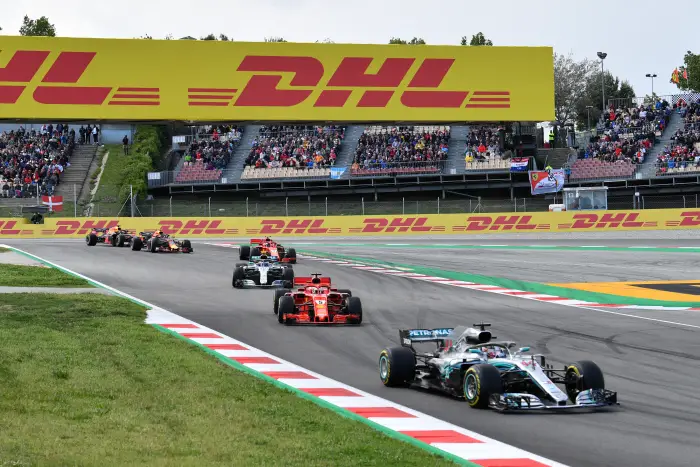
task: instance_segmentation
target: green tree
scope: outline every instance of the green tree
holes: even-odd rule
[[[278,43],[287,42],[284,38],[280,37],[268,37],[270,38],[265,38],[264,41],[265,42],[273,43],[274,42]]]
[[[219,35],[219,40],[222,41],[228,41],[230,40],[228,36],[222,33],[222,34]]]
[[[463,36],[461,40],[461,45],[466,46],[466,45],[473,46],[493,46],[493,42],[485,37],[485,35],[481,32],[476,33],[478,34],[473,35],[469,41],[467,41],[467,36]]]
[[[207,41],[216,41],[217,39],[217,37],[213,34],[208,34],[208,35],[201,38],[200,39],[200,40]]]
[[[23,23],[19,30],[20,36],[35,36],[56,37],[56,30],[54,25],[50,23],[48,17],[43,16],[35,20],[31,19],[25,14],[23,21]]]
[[[591,126],[593,127],[600,117],[601,113],[603,96],[602,91],[603,82],[605,87],[605,98],[607,102],[610,99],[623,99],[630,100],[636,97],[635,91],[628,81],[621,81],[619,77],[613,76],[610,72],[606,71],[602,80],[600,70],[589,75],[586,80],[586,90],[583,97],[578,103],[576,107],[576,123],[579,128],[586,128],[588,120],[588,108],[590,105],[590,116]]]
[[[389,42],[389,44],[413,45],[425,45],[426,43],[424,39],[415,37],[408,41],[396,37],[392,37]]]
[[[154,38],[148,34],[144,34],[146,35],[140,37],[140,39],[151,40]]]
[[[684,65],[679,68],[679,83],[673,83],[682,91],[700,92],[700,55],[693,54],[691,51],[687,51],[684,58]],[[683,71],[687,72],[688,80],[683,77]]]

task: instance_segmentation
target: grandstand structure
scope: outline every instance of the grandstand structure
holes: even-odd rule
[[[528,169],[566,168],[568,186],[608,185],[612,190],[648,188],[700,183],[700,95],[663,96],[652,102],[641,99],[609,100],[609,107],[599,121],[597,131],[590,141],[580,141],[571,148],[537,148],[534,124],[511,123],[410,126],[349,125],[341,126],[246,125],[235,128],[235,136],[204,131],[196,136],[180,137],[173,149],[181,155],[181,161],[174,171],[149,174],[149,189],[167,189],[170,194],[223,191],[275,193],[279,196],[338,194],[438,191],[477,191],[491,189],[525,190],[530,186],[526,174],[511,171],[511,157],[530,157]],[[226,140],[228,155],[214,165],[205,154],[197,160],[196,148],[205,148],[204,152],[215,151]],[[182,162],[188,158],[197,162],[186,165]]]

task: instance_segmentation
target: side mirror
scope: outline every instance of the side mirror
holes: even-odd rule
[[[482,352],[478,349],[469,349],[469,353],[477,354],[481,354]]]
[[[518,351],[518,353],[524,353],[530,351],[530,347],[521,347]]]

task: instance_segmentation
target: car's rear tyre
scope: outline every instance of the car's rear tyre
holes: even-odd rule
[[[232,282],[232,286],[235,288],[242,288],[243,286],[243,282],[242,282],[245,278],[245,273],[243,269],[243,267],[237,265],[234,269],[233,274]]]
[[[251,259],[250,258],[250,246],[240,246],[239,253],[239,259],[242,261]]]
[[[189,240],[183,240],[182,243],[182,252],[185,253],[192,253],[193,251],[193,249],[191,245],[191,241]]]
[[[97,239],[98,241],[97,235],[96,235],[92,233],[86,236],[86,244],[89,246],[95,246],[97,243]]]
[[[482,409],[488,408],[491,396],[495,394],[500,394],[504,391],[500,373],[493,365],[487,364],[478,364],[472,366],[465,372],[463,386],[463,390],[465,398],[471,407]]]
[[[123,234],[119,234],[117,237],[117,246],[119,247],[123,247],[125,246],[125,242],[126,240],[124,235]]]
[[[577,395],[581,392],[590,389],[605,389],[605,381],[602,371],[597,364],[591,361],[580,361],[568,365],[566,369],[565,379],[566,381],[565,386],[567,395],[572,402],[576,402]]]
[[[118,243],[118,239],[116,234],[113,234],[110,238],[110,244],[112,247],[116,247]]]
[[[284,288],[285,289],[277,289],[274,291],[273,302],[273,310],[274,314],[278,314],[279,304],[279,299],[284,296],[285,296],[285,294],[290,292],[292,290],[288,289]]]
[[[338,293],[345,294],[346,294],[350,297],[352,297],[352,293],[350,289],[338,289]]]
[[[296,252],[294,248],[291,248],[285,252],[285,256],[288,260],[290,263],[295,264],[297,259],[297,257]]]
[[[152,239],[154,238],[150,239],[148,244],[149,250],[152,253],[156,253],[157,251],[157,246],[156,239]]]
[[[284,296],[279,298],[278,305],[278,310],[277,314],[279,323],[289,324],[291,320],[286,317],[287,314],[293,314],[295,310],[295,306],[293,297],[289,296]]]
[[[361,324],[362,322],[363,313],[362,309],[362,305],[361,301],[359,297],[350,297],[348,300],[348,306],[347,311],[349,315],[357,315],[349,320],[350,324]]]
[[[134,251],[138,251],[142,250],[143,246],[143,242],[141,238],[137,237],[133,237],[132,242],[131,249]]]
[[[415,356],[412,350],[406,347],[393,347],[383,349],[380,354],[379,361],[379,373],[381,381],[385,386],[392,387],[404,387],[410,384],[415,378],[415,369],[416,365]]]
[[[282,280],[286,282],[291,282],[293,283],[295,275],[294,270],[291,268],[285,268],[283,273]]]

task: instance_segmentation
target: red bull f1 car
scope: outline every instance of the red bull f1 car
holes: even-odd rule
[[[141,232],[138,236],[134,236],[131,245],[132,250],[136,251],[140,251],[144,249],[152,253],[162,252],[175,253],[192,253],[193,249],[190,240],[178,240],[171,236],[160,231],[152,232]]]
[[[293,248],[286,250],[284,246],[273,241],[268,237],[264,239],[251,239],[248,245],[241,245],[239,251],[239,257],[241,261],[259,261],[262,255],[267,256],[267,260],[271,262],[282,262],[295,264],[297,259],[296,250]]]
[[[576,362],[557,368],[547,363],[544,355],[527,355],[530,347],[521,347],[515,350],[515,342],[493,342],[491,332],[485,329],[491,324],[482,323],[470,328],[414,329],[399,331],[401,347],[385,348],[379,355],[379,375],[384,386],[416,387],[436,390],[466,400],[471,408],[494,409],[502,412],[587,410],[604,408],[617,405],[617,393],[606,389],[602,371],[594,362],[586,360]],[[420,352],[413,348],[415,344],[432,344],[438,346],[432,352]]]
[[[103,244],[115,247],[123,247],[129,245],[132,240],[133,236],[129,231],[122,229],[118,226],[107,229],[108,228],[93,228],[89,234],[87,234],[85,239],[87,246],[94,246],[98,244]]]
[[[278,322],[286,325],[297,324],[354,324],[359,325],[362,321],[362,305],[359,297],[353,297],[350,290],[333,288],[329,277],[321,277],[321,274],[316,273],[308,277],[295,277],[293,285],[298,288],[296,290],[284,289],[278,289],[274,291],[274,312],[278,318]]]

